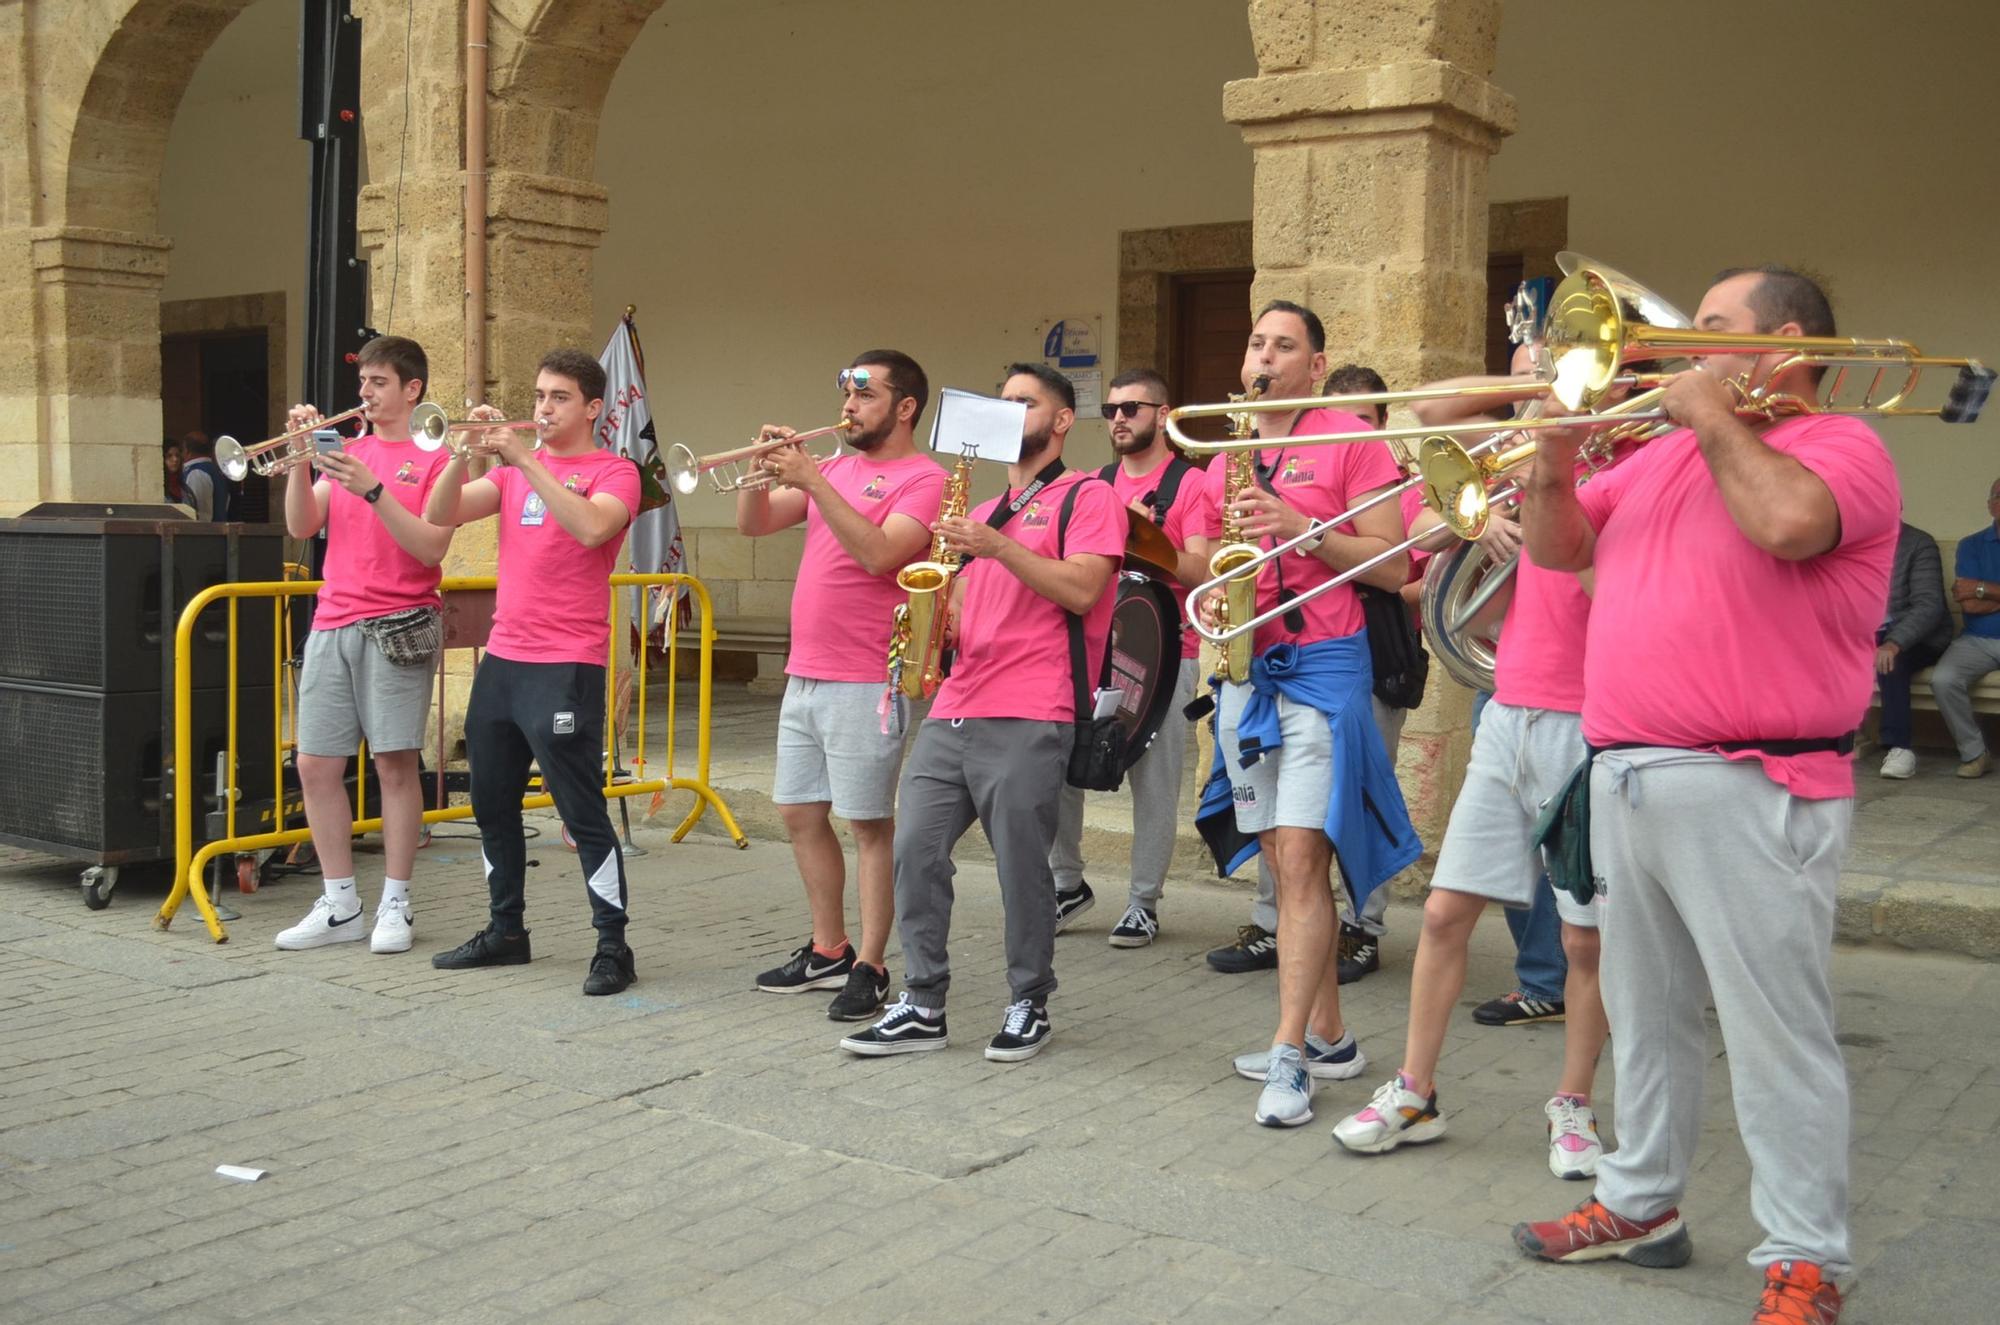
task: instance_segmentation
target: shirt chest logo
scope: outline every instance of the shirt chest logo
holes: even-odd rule
[[[1024,528],[1046,528],[1050,521],[1049,514],[1038,500],[1030,502],[1022,514],[1021,521]]]
[[[582,474],[573,472],[566,477],[562,485],[564,489],[573,492],[580,491],[584,483]]]
[[[882,501],[886,495],[886,476],[878,473],[861,492],[861,497],[871,501]]]
[[[530,492],[524,502],[519,523],[525,527],[534,527],[544,525],[546,517],[546,504],[538,493]]]
[[[395,479],[400,483],[408,485],[415,485],[418,481],[413,461],[406,460],[396,472]]]
[[[1287,459],[1276,477],[1275,482],[1280,485],[1290,487],[1313,483],[1316,478],[1316,467],[1309,459],[1303,463],[1295,456]]]

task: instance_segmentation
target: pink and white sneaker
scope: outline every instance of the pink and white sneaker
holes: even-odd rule
[[[1594,1113],[1588,1105],[1574,1096],[1558,1094],[1546,1103],[1545,1112],[1548,1120],[1549,1166],[1554,1176],[1566,1180],[1582,1180],[1594,1176],[1602,1151]]]

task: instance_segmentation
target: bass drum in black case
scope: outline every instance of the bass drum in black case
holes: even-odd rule
[[[1178,599],[1167,584],[1148,576],[1127,572],[1121,574],[1111,625],[1109,686],[1123,692],[1117,714],[1126,736],[1125,768],[1129,770],[1143,755],[1164,724],[1174,704],[1182,650],[1182,625]]]

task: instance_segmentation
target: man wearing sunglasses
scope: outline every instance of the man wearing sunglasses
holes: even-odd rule
[[[1207,544],[1200,536],[1201,470],[1178,456],[1169,445],[1161,423],[1168,399],[1165,380],[1154,369],[1138,367],[1113,378],[1101,409],[1117,459],[1098,471],[1130,509],[1156,524],[1177,551],[1178,598],[1207,578]],[[1194,694],[1199,639],[1183,624],[1173,707],[1164,729],[1128,773],[1133,799],[1133,834],[1127,907],[1107,938],[1111,947],[1137,948],[1149,945],[1158,933],[1158,908],[1175,842],[1187,733],[1177,719]],[[1056,881],[1059,933],[1093,904],[1094,896],[1084,877],[1081,850],[1084,791],[1065,785],[1050,863]]]
[[[753,539],[805,523],[805,545],[792,597],[787,689],[781,706],[773,798],[783,817],[806,894],[812,935],[786,962],[757,976],[759,990],[788,994],[837,987],[827,1015],[835,1021],[869,1020],[880,1009],[889,990],[884,955],[894,910],[892,859],[895,793],[903,752],[900,724],[885,722],[880,712],[892,614],[904,596],[895,583],[898,569],[925,556],[941,503],[946,471],[915,447],[914,430],[928,401],[928,378],[911,356],[895,350],[870,350],[838,374],[847,445],[854,450],[821,464],[801,446],[778,448],[758,461],[772,485],[738,492],[737,529]],[[857,847],[860,948],[849,941],[844,910],[845,854],[830,817],[848,821]],[[795,430],[767,424],[761,438],[788,438]]]

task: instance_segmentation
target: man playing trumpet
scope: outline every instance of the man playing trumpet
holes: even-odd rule
[[[443,453],[421,449],[410,440],[409,416],[424,394],[429,367],[422,347],[405,337],[383,336],[370,340],[357,354],[360,392],[369,432],[342,448],[317,454],[312,464],[323,477],[295,469],[285,480],[286,529],[293,538],[310,539],[327,530],[327,555],[301,671],[296,763],[308,822],[321,868],[324,892],[304,919],[275,937],[279,949],[299,950],[361,939],[363,928],[351,848],[352,808],[344,782],[347,763],[365,738],[380,787],[384,879],[369,943],[375,953],[406,952],[413,943],[408,891],[424,812],[418,767],[434,671],[429,665],[396,665],[375,626],[439,609],[439,567],[452,535],[419,515],[445,461]],[[322,417],[311,405],[295,405],[288,414],[287,430],[313,428]]]
[[[460,946],[432,958],[440,970],[519,964],[530,960],[529,933],[524,924],[526,851],[521,806],[533,763],[577,846],[598,943],[582,991],[589,996],[619,993],[636,978],[627,940],[627,886],[619,843],[605,807],[603,774],[609,622],[608,578],[640,501],[641,478],[634,462],[597,444],[593,427],[602,410],[606,376],[598,361],[578,349],[556,349],[541,360],[535,388],[535,420],[543,445],[535,450],[527,429],[481,431],[446,464],[425,510],[430,521],[448,527],[498,515],[498,591],[487,651],[474,680],[464,723],[473,801],[490,892],[490,924]],[[493,456],[503,463],[482,478],[466,481],[472,456]],[[480,405],[474,418],[498,420],[499,411]]]
[[[840,373],[846,441],[856,453],[820,463],[801,446],[781,446],[758,457],[757,468],[777,485],[738,488],[736,526],[745,537],[760,537],[805,522],[804,550],[792,598],[787,687],[781,707],[773,798],[783,818],[807,897],[812,935],[786,962],[757,976],[757,988],[778,994],[839,987],[827,1014],[835,1021],[867,1020],[881,1008],[888,991],[885,950],[894,912],[892,860],[895,792],[903,755],[902,728],[880,711],[891,618],[902,597],[895,572],[924,555],[939,508],[946,472],[915,447],[914,432],[929,399],[928,377],[911,357],[894,349],[864,352]],[[845,857],[829,816],[848,820],[857,846],[860,946],[849,942],[844,913]],[[792,437],[793,429],[769,425],[761,430],[765,440]]]

